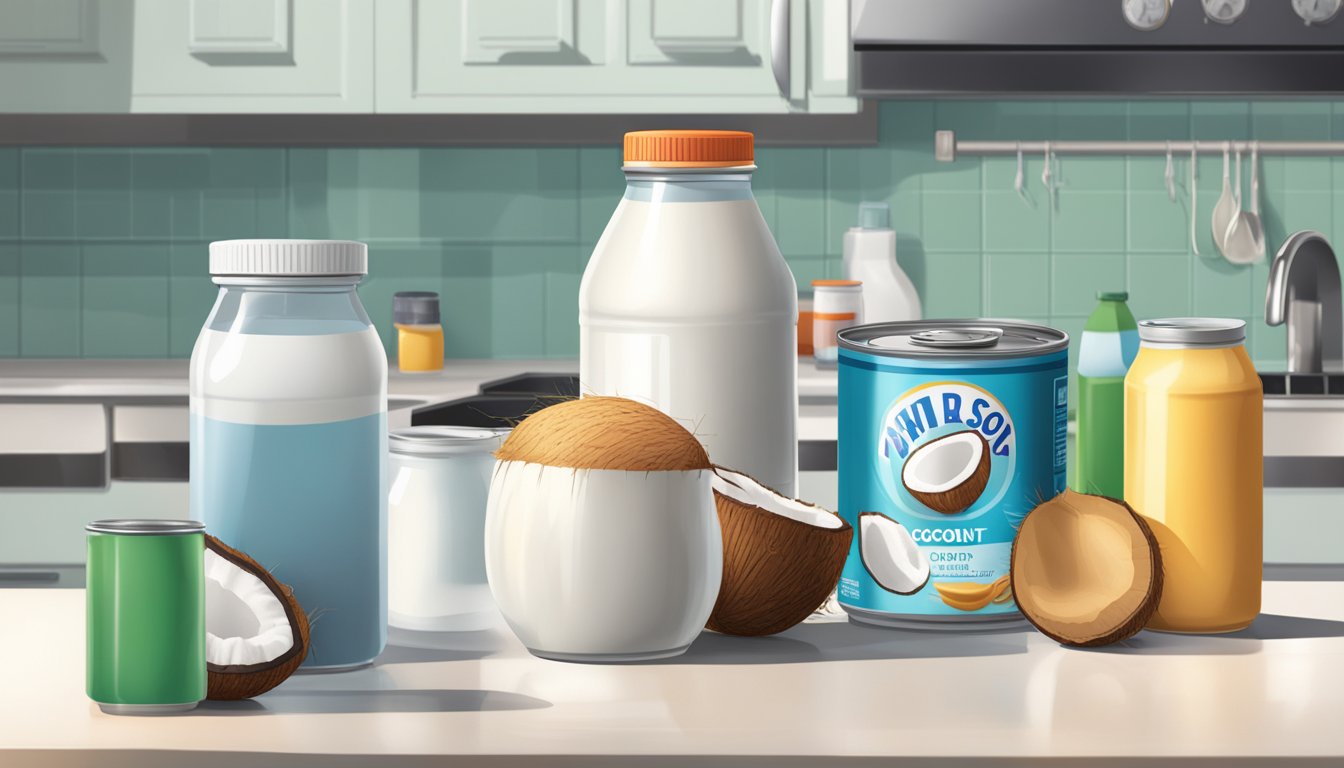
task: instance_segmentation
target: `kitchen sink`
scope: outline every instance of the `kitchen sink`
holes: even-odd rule
[[[1267,487],[1290,487],[1323,488],[1344,487],[1344,376],[1337,374],[1305,373],[1261,373],[1264,386],[1264,482]]]

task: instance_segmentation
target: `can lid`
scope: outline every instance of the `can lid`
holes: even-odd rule
[[[182,520],[138,519],[107,519],[88,523],[85,527],[87,532],[129,535],[172,535],[202,533],[205,529],[204,523],[198,521]]]
[[[1098,291],[1097,295],[1097,299],[1103,301],[1128,301],[1129,295],[1127,291]]]
[[[254,240],[231,240],[212,242],[209,247],[209,272],[217,276],[261,276],[290,277],[307,276],[343,276],[367,274],[367,245],[356,241],[326,240],[258,239]]]
[[[1151,346],[1179,348],[1206,347],[1204,348],[1235,346],[1245,342],[1245,322],[1237,319],[1184,317],[1143,320],[1137,324],[1141,343]]]
[[[1013,321],[988,319],[908,321],[857,326],[839,331],[838,338],[841,347],[874,355],[911,358],[952,360],[959,359],[1016,358],[1043,355],[1067,349],[1068,336],[1062,331],[1047,327]]]
[[[406,428],[391,432],[389,436],[389,448],[392,453],[407,455],[438,456],[453,454],[488,453],[498,449],[511,430],[453,426],[426,425]]]
[[[393,299],[393,315],[394,323],[406,325],[437,325],[441,323],[439,294],[435,292],[418,291],[395,292]]]

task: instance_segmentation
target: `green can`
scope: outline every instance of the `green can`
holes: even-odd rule
[[[191,710],[206,696],[207,680],[205,653],[204,524],[193,521],[145,520],[107,520],[88,523],[86,688],[88,696],[110,714],[163,714]]]

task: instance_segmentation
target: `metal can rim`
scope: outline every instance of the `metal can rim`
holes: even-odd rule
[[[204,523],[198,521],[182,520],[133,519],[108,519],[90,522],[85,527],[86,532],[95,533],[126,535],[181,535],[203,533],[205,529]]]
[[[389,449],[391,453],[402,455],[431,456],[492,452],[500,447],[511,430],[503,429],[457,426],[423,425],[396,430],[389,434]]]
[[[950,360],[1016,359],[1043,356],[1066,350],[1069,344],[1069,335],[1063,331],[1046,326],[1005,319],[987,318],[965,318],[890,322],[855,326],[840,331],[837,336],[841,349],[882,357],[928,360]],[[872,346],[869,341],[899,334],[903,331],[942,329],[981,329],[990,325],[1004,331],[1015,331],[1042,336],[1039,346],[1002,351],[989,347],[970,347],[947,350],[900,350]]]

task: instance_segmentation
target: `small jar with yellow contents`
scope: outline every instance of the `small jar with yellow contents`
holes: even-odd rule
[[[440,318],[439,295],[433,292],[412,291],[394,293],[393,306],[394,324],[398,332],[398,367],[403,372],[437,371],[443,369],[444,349],[443,331]]]

